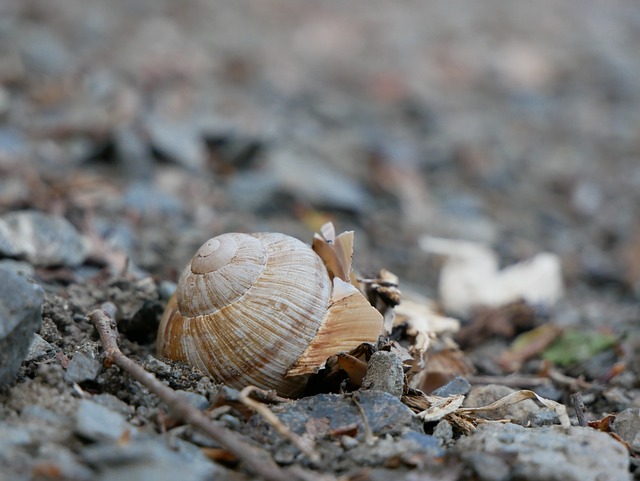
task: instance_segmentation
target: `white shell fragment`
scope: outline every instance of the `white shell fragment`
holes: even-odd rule
[[[426,236],[421,239],[420,246],[427,252],[444,256],[446,260],[440,273],[439,286],[439,296],[443,307],[447,313],[462,317],[468,317],[476,307],[500,307],[516,301],[524,301],[531,305],[539,307],[551,307],[561,298],[564,292],[561,265],[559,257],[550,253],[540,253],[529,260],[512,265],[500,270],[497,254],[484,245],[466,241],[439,238]]]

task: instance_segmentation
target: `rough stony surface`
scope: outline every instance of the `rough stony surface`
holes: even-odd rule
[[[0,480],[181,478],[253,479],[251,474],[216,443],[175,420],[157,397],[117,368],[100,367],[102,347],[86,315],[105,301],[115,302],[121,350],[228,429],[242,434],[288,470],[304,470],[303,479],[387,480],[462,480],[503,475],[522,480],[536,458],[553,456],[538,438],[555,432],[556,415],[530,400],[500,414],[531,428],[518,431],[518,456],[501,444],[500,455],[473,451],[473,460],[460,460],[455,447],[471,426],[451,419],[422,426],[395,395],[354,393],[344,376],[295,403],[267,404],[321,453],[317,466],[239,401],[239,393],[180,363],[156,358],[155,339],[159,319],[186,262],[206,239],[225,232],[283,232],[308,243],[326,220],[355,233],[354,267],[359,278],[374,280],[382,267],[398,275],[403,300],[429,298],[430,314],[411,327],[398,318],[391,337],[406,347],[416,340],[430,343],[424,388],[441,395],[460,393],[483,405],[509,391],[493,387],[479,397],[476,387],[490,383],[532,390],[563,403],[576,391],[582,392],[588,421],[619,419],[612,425],[634,446],[637,434],[634,409],[640,408],[640,165],[640,66],[637,0],[505,2],[498,0],[460,0],[456,2],[301,2],[293,0],[171,2],[167,0],[1,0],[0,5],[0,265],[33,279],[44,291],[41,326],[10,383],[0,388]],[[438,279],[443,259],[422,249],[425,236],[480,242],[493,250],[501,266],[515,265],[544,251],[559,256],[565,283],[564,298],[555,306],[517,304],[470,313],[454,339],[462,350],[413,330],[433,326],[433,312],[442,313]],[[547,478],[585,474],[579,463],[545,463]],[[383,370],[372,385],[397,394],[399,375]],[[102,433],[89,416],[103,414],[121,429]],[[602,459],[600,445],[588,441],[583,467]],[[628,470],[638,479],[640,466],[633,451]],[[585,342],[560,343],[572,333]],[[536,334],[563,331],[552,340]],[[458,374],[470,381],[448,383]],[[570,435],[565,444],[579,446]]]
[[[634,408],[632,409],[627,409],[617,414],[612,426],[612,430],[625,441],[626,441],[635,452],[640,452],[640,408]]]
[[[0,276],[2,280],[0,284],[0,387],[12,382],[22,362],[26,357],[34,335],[38,330],[42,322],[42,304],[44,295],[41,286],[29,281],[23,276],[11,270],[0,269]]]
[[[473,476],[483,481],[506,481],[512,479],[532,481],[627,481],[631,479],[628,469],[629,464],[627,452],[622,445],[606,434],[588,428],[572,427],[568,432],[558,426],[535,429],[529,429],[513,424],[488,424],[480,426],[472,435],[462,438],[457,444],[455,448]]]
[[[377,390],[386,392],[400,398],[403,392],[404,382],[404,373],[402,363],[398,356],[391,352],[379,351],[374,353],[368,363],[367,369],[367,373],[363,379],[362,386],[366,389]]]
[[[64,265],[75,266],[81,264],[86,258],[88,249],[82,237],[73,225],[65,218],[46,214],[36,211],[20,211],[7,214],[0,218],[0,255],[17,258],[24,259],[37,266],[47,266]]]

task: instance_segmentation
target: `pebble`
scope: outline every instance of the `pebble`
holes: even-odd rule
[[[194,445],[192,449],[186,442],[179,443],[177,452],[168,448],[164,442],[158,439],[144,439],[127,444],[113,443],[99,443],[82,450],[81,455],[87,463],[96,468],[99,473],[95,479],[99,481],[142,481],[150,479],[157,481],[201,481],[215,479],[229,479],[224,476],[226,470],[210,461]]]
[[[102,367],[100,362],[94,357],[78,350],[73,356],[68,366],[64,376],[65,381],[75,383],[79,383],[85,381],[94,381],[101,370]]]
[[[373,445],[362,444],[350,450],[349,456],[355,463],[365,466],[374,466],[386,464],[396,459],[408,459],[413,455],[426,455],[432,458],[440,457],[444,455],[444,450],[442,449],[438,440],[432,436],[411,431],[409,431],[399,438],[395,439],[389,436],[378,439]]]
[[[5,259],[0,261],[0,269],[10,270],[25,277],[33,277],[35,274],[35,270],[32,265],[26,262],[9,259]]]
[[[64,218],[47,214],[37,211],[15,211],[0,217],[0,256],[24,259],[34,265],[43,267],[60,265],[77,266],[84,262],[88,253],[88,247],[84,239],[72,224]]]
[[[75,423],[74,430],[76,434],[91,441],[103,441],[107,440],[116,441],[125,436],[127,432],[134,433],[137,429],[129,424],[122,415],[102,405],[87,399],[82,399],[79,403],[78,408],[75,414]]]
[[[176,393],[189,403],[192,406],[200,410],[204,410],[208,408],[210,404],[206,397],[202,395],[193,392],[182,390],[177,390]]]
[[[368,363],[367,372],[363,380],[362,385],[363,389],[384,391],[398,398],[402,396],[404,384],[404,374],[402,362],[398,356],[393,353],[385,351],[377,351],[371,357]]]
[[[640,454],[640,408],[631,408],[618,413],[612,426],[614,432],[630,445],[631,449]]]
[[[29,281],[25,278],[11,270],[0,269],[0,316],[0,387],[12,382],[21,364],[27,355],[35,332],[39,329],[42,322],[42,305],[44,293],[40,286]]]
[[[314,396],[301,399],[273,407],[272,410],[289,429],[296,433],[301,435],[305,432],[309,422],[316,420],[321,423],[328,419],[328,431],[358,424],[358,430],[357,438],[361,439],[364,435],[363,417],[355,403],[350,397],[336,394],[319,394]],[[407,429],[411,429],[422,432],[422,425],[409,408],[393,395],[382,391],[360,391],[356,398],[363,411],[373,435],[378,436],[401,433]],[[250,430],[266,427],[265,422],[258,416],[253,416],[249,423]],[[273,436],[279,436],[272,431]]]
[[[630,481],[628,469],[628,454],[623,446],[608,435],[590,428],[572,427],[568,432],[558,426],[554,426],[531,429],[513,424],[483,424],[475,432],[459,440],[455,449],[465,465],[471,470],[476,479],[483,481],[506,481],[512,479],[532,481]]]
[[[48,342],[37,333],[34,336],[24,360],[27,361],[39,360],[45,357],[50,353],[55,351],[55,348]]]
[[[432,392],[432,396],[447,397],[454,395],[467,395],[471,389],[471,386],[468,380],[461,376],[456,376],[456,377],[443,386],[438,388]]]

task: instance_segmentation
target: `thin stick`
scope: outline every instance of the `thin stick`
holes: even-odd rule
[[[576,413],[577,419],[579,425],[584,427],[588,426],[588,422],[585,415],[586,409],[583,400],[581,392],[577,392],[570,395],[570,399]]]
[[[295,481],[296,477],[277,466],[267,453],[242,441],[238,435],[212,422],[199,410],[193,407],[173,390],[156,379],[154,375],[148,372],[121,352],[117,344],[117,333],[115,320],[116,308],[114,304],[108,302],[89,314],[88,318],[98,330],[104,351],[104,364],[107,368],[115,364],[161,399],[169,408],[172,416],[194,427],[224,447],[238,459],[242,461],[256,474],[269,481]]]
[[[251,393],[256,392],[261,393],[260,389],[254,386],[248,386],[239,393],[239,400],[245,405],[253,409],[265,419],[277,432],[288,440],[310,459],[316,466],[320,464],[320,455],[314,448],[312,441],[299,436],[288,428],[267,406],[250,398]]]
[[[372,446],[375,442],[376,437],[371,429],[365,412],[357,397],[357,393],[350,397],[352,401],[358,410],[363,422],[363,425],[365,437],[365,445]]]

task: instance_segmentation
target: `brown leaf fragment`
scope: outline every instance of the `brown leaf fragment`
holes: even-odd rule
[[[204,447],[200,449],[203,454],[213,461],[214,461],[226,466],[231,467],[237,464],[239,459],[226,449],[218,448]]]
[[[348,375],[351,382],[354,386],[359,387],[362,385],[362,381],[367,372],[367,363],[358,359],[355,357],[345,353],[337,355],[337,360],[339,365]]]
[[[376,278],[362,278],[358,279],[359,283],[364,284],[366,294],[372,304],[381,311],[381,306],[394,307],[400,304],[401,296],[401,292],[398,287],[399,279],[396,275],[385,269],[381,269]]]
[[[333,225],[331,222],[324,224],[321,228],[321,233],[314,234],[312,246],[313,250],[320,256],[324,263],[331,278],[337,277],[346,282],[351,282],[351,268],[353,253],[354,231],[348,231],[341,234],[336,237]]]
[[[522,363],[542,352],[556,340],[562,331],[559,327],[551,323],[547,323],[537,327],[518,336],[513,342],[508,350],[503,353],[498,363],[500,367],[506,371],[511,372],[517,371]]]

